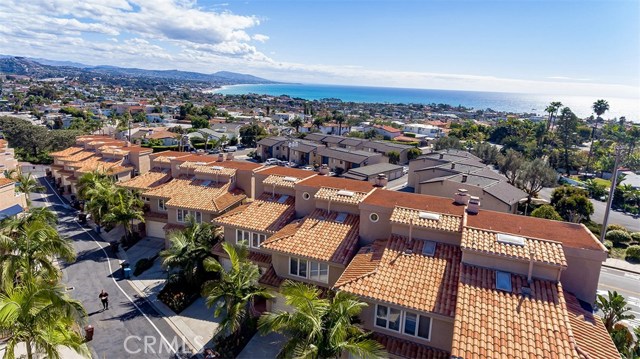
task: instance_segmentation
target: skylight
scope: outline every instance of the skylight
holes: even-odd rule
[[[436,242],[432,241],[424,241],[422,252],[423,255],[430,256],[434,256],[436,248]]]
[[[336,216],[336,217],[335,221],[339,223],[344,223],[348,215],[347,213],[341,212]]]
[[[497,241],[500,243],[514,245],[520,246],[524,246],[525,244],[525,238],[523,237],[500,233],[498,234],[497,235]]]
[[[496,288],[503,291],[510,292],[512,291],[511,274],[507,272],[497,271],[496,272]]]
[[[214,170],[220,171],[223,170],[224,167],[220,166],[212,166],[211,169]]]
[[[290,197],[287,195],[282,195],[278,200],[277,202],[281,204],[284,204],[287,200]]]
[[[210,185],[211,183],[211,181],[209,180],[205,181],[201,184],[201,186],[206,187]]]
[[[423,211],[419,212],[419,218],[423,219],[439,221],[440,219],[440,214],[435,213],[431,212],[426,212]]]
[[[289,182],[296,182],[298,179],[296,177],[286,176],[288,177],[284,177],[283,180]]]
[[[196,162],[195,165],[202,166],[206,164],[206,162]]]
[[[346,190],[339,190],[337,193],[337,195],[341,196],[352,197],[355,195],[355,192]]]

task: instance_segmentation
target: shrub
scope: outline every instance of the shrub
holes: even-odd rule
[[[627,248],[626,252],[626,256],[625,258],[626,260],[636,262],[640,262],[640,245],[635,245]]]
[[[605,240],[604,245],[608,250],[611,250],[613,247],[613,243],[610,241],[609,240]]]
[[[602,225],[593,221],[587,221],[583,222],[585,225],[596,237],[600,237],[602,228]]]
[[[151,257],[153,258],[143,258],[139,260],[138,261],[135,265],[135,268],[133,274],[136,276],[138,276],[148,269],[152,267],[155,259],[155,257]]]
[[[630,234],[632,239],[635,243],[640,243],[640,232],[635,232]]]
[[[626,232],[621,230],[611,230],[606,233],[606,239],[612,241],[613,245],[617,245],[630,242],[632,239],[630,235]]]
[[[628,233],[628,232],[627,228],[621,225],[617,224],[612,224],[607,226],[607,233],[610,231],[614,230],[618,230],[623,231]]]
[[[255,334],[257,331],[257,318],[250,316],[244,320],[244,322],[241,326],[239,331],[226,336],[221,335],[214,338],[214,346],[221,355],[222,358],[236,358]]]
[[[533,217],[542,218],[561,221],[562,217],[557,213],[553,206],[546,204],[537,208],[531,212],[531,216]]]
[[[177,314],[184,310],[198,298],[198,293],[189,290],[183,279],[179,280],[168,280],[163,288],[158,295],[158,299],[166,305]]]

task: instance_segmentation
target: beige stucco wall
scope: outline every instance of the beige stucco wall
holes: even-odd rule
[[[465,263],[476,266],[514,273],[526,276],[528,275],[529,267],[529,263],[526,261],[520,261],[510,258],[502,258],[498,256],[494,256],[478,253],[463,251],[462,261]],[[547,266],[538,263],[534,263],[532,273],[532,277],[542,279],[553,281],[557,281],[560,268]]]
[[[328,283],[324,283],[289,275],[289,256],[284,254],[272,252],[272,264],[277,275],[283,278],[294,280],[296,281],[308,283],[327,288],[331,288],[339,278],[344,271],[345,268],[329,262],[329,274]],[[297,257],[303,259],[303,257]]]
[[[16,195],[15,189],[15,185],[10,184],[6,186],[0,187],[0,210],[2,210],[15,205],[18,204],[24,208],[26,207],[26,203],[24,194],[20,193]]]
[[[564,289],[574,294],[580,299],[588,303],[594,303],[597,290],[602,262],[606,259],[607,255],[605,251],[599,251],[564,247],[568,268],[561,273],[561,281]]]
[[[511,213],[515,210],[516,206],[512,207],[489,194],[483,191],[483,189],[477,186],[446,180],[437,182],[427,183],[420,184],[417,193],[443,197],[453,198],[454,194],[460,189],[467,189],[470,196],[476,196],[480,198],[481,204],[481,209],[485,209],[502,212]]]
[[[333,202],[332,201],[329,205],[329,201],[323,200],[316,200],[316,208],[324,209],[325,210],[329,210],[333,212],[343,212],[352,214],[359,215],[359,210],[357,205],[353,205],[341,203]]]
[[[360,315],[363,327],[367,330],[379,332],[384,334],[419,343],[443,350],[447,351],[451,351],[453,332],[453,318],[449,318],[441,316],[423,313],[398,306],[381,303],[380,304],[402,310],[406,310],[418,314],[425,315],[431,318],[431,336],[430,340],[426,340],[419,337],[404,335],[398,332],[375,326],[375,315],[376,301],[366,299],[368,306],[364,308]]]
[[[455,245],[460,246],[461,240],[461,232],[450,232],[431,229],[417,227],[416,225],[411,228],[411,237],[415,239],[430,240]],[[410,229],[408,225],[398,224],[392,224],[392,233],[407,237],[409,237],[409,231]]]
[[[314,209],[315,211],[316,205],[314,197],[319,188],[300,185],[296,185],[295,191],[296,193],[295,210],[295,214],[296,218],[301,218],[312,213]],[[309,194],[310,198],[306,200],[302,197],[305,192]]]
[[[359,205],[360,210],[360,224],[359,233],[360,239],[359,244],[363,246],[371,243],[378,239],[387,239],[391,235],[392,227],[389,222],[392,212],[392,208],[373,206],[362,203]],[[380,219],[376,222],[372,222],[370,219],[370,215],[375,212]]]

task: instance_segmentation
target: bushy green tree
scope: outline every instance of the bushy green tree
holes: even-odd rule
[[[534,217],[547,219],[561,221],[564,219],[558,214],[553,206],[546,204],[537,208],[531,212],[531,216]]]
[[[557,174],[544,160],[537,158],[532,161],[528,161],[524,163],[520,171],[520,175],[518,177],[518,186],[527,193],[527,203],[531,203],[532,197],[536,196],[542,188],[553,186],[557,180]]]
[[[628,232],[620,230],[610,230],[606,233],[605,237],[607,241],[608,240],[615,244],[619,244],[628,243],[632,241],[632,237],[631,236]]]
[[[239,131],[241,139],[242,144],[247,147],[256,147],[256,143],[268,135],[266,129],[258,124],[254,123],[248,125],[242,126]]]
[[[442,137],[435,141],[433,145],[434,149],[434,150],[439,151],[437,150],[452,149],[462,149],[463,147],[460,141],[457,137],[453,136],[445,136],[447,137]]]
[[[416,148],[412,148],[408,150],[407,155],[408,159],[411,160],[418,158],[421,154],[422,156],[422,152],[420,149]]]

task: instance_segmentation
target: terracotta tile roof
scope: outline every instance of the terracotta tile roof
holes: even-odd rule
[[[48,154],[52,157],[65,157],[70,156],[74,154],[83,150],[83,147],[76,146],[72,146],[63,150],[55,152]]]
[[[92,156],[80,162],[70,164],[71,167],[75,168],[78,173],[86,173],[94,171],[104,171],[109,174],[116,174],[133,170],[133,166],[126,166],[122,165],[123,160],[114,160],[106,161],[104,157],[98,156]]]
[[[235,169],[221,166],[217,166],[216,163],[211,163],[207,165],[197,165],[192,168],[195,168],[194,173],[197,174],[209,174],[229,176],[234,176],[238,170]],[[180,165],[181,169],[186,164],[191,164],[194,162],[186,162]]]
[[[551,265],[567,267],[567,263],[561,243],[552,241],[525,238],[525,242],[524,246],[502,243],[498,241],[498,234],[496,232],[465,228],[462,235],[461,248],[464,250],[480,252],[528,261],[532,255],[534,261]]]
[[[295,212],[295,197],[277,194],[273,198],[270,193],[263,193],[260,197],[251,203],[237,208],[214,219],[214,223],[223,226],[228,226],[263,232],[275,233],[283,227],[294,218]],[[285,201],[279,204],[280,199]]]
[[[186,152],[170,151],[164,151],[160,152],[154,153],[149,156],[151,160],[169,157],[175,157],[175,158],[188,156],[192,154]]]
[[[131,179],[118,183],[118,185],[122,187],[141,190],[146,191],[159,186],[168,182],[171,178],[171,174],[157,171],[150,171],[137,176]]]
[[[113,145],[108,145],[98,148],[99,153],[106,154],[123,156],[129,153],[129,152],[126,147],[117,146]]]
[[[186,227],[185,225],[172,223],[167,223],[167,224],[163,226],[163,228],[167,233],[178,230],[179,231],[185,229]]]
[[[406,237],[392,235],[385,246],[380,245],[376,248],[364,247],[349,265],[336,283],[335,288],[366,298],[393,304],[420,311],[435,313],[453,318],[456,306],[456,297],[461,256],[459,247],[438,242],[433,258],[422,254],[424,241],[415,240],[409,245]],[[411,250],[411,254],[406,254],[406,250]]]
[[[316,172],[292,168],[281,166],[268,166],[258,171],[259,174],[268,176],[275,175],[285,177],[285,176],[294,177],[301,179],[304,179],[316,175]]]
[[[578,358],[575,350],[561,285],[555,282],[534,279],[531,285],[531,297],[525,297],[519,292],[527,282],[526,277],[512,274],[511,279],[513,291],[507,292],[496,289],[496,271],[462,264],[458,294],[458,302],[455,319],[451,355],[466,358]]]
[[[450,359],[450,353],[424,345],[413,342],[409,340],[402,339],[388,335],[383,334],[378,332],[374,332],[371,337],[384,346],[387,353],[398,357],[414,359],[416,358],[425,359]]]
[[[434,229],[453,232],[460,232],[463,220],[462,217],[431,212],[439,215],[439,220],[433,219],[421,218],[420,213],[425,211],[396,206],[393,211],[390,220],[392,223],[405,224],[407,225],[412,224],[419,227]]]
[[[263,167],[263,166],[264,165],[246,161],[226,160],[228,161],[222,161],[218,162],[219,165],[225,167],[229,168],[233,168],[237,170],[240,170],[253,171]]]
[[[467,220],[466,227],[495,231],[533,238],[557,241],[562,243],[566,247],[581,248],[594,250],[605,251],[606,249],[584,225],[572,223],[557,221],[491,211],[481,209],[477,215],[468,215]]]
[[[149,136],[149,134],[145,136],[145,138],[152,139],[156,139],[175,138],[181,135],[178,134],[173,132],[172,132],[160,130],[161,131],[153,131]]]
[[[239,190],[229,191],[230,184],[216,183],[211,182],[207,186],[203,186],[207,181],[184,176],[180,176],[164,185],[148,191],[144,193],[145,196],[154,197],[158,197],[168,199],[166,203],[167,206],[191,210],[198,210],[217,213],[225,210],[235,204],[240,202],[246,198],[245,194]]]
[[[314,197],[316,199],[325,200],[333,202],[349,204],[359,204],[366,197],[368,193],[366,192],[346,191],[350,193],[347,195],[343,190],[336,188],[325,187],[321,187],[316,193]]]
[[[156,221],[167,222],[168,218],[168,213],[163,213],[150,211],[146,211],[144,215],[146,219],[152,220]]]
[[[75,162],[82,161],[88,158],[96,155],[96,153],[92,151],[84,150],[83,150],[68,156],[60,157],[60,160],[66,162]]]
[[[0,187],[6,186],[10,184],[15,184],[14,180],[8,178],[0,177]]]
[[[284,280],[283,278],[278,276],[275,271],[272,265],[270,265],[267,271],[262,275],[258,281],[261,284],[276,288],[280,287]]]
[[[271,265],[272,261],[271,255],[264,253],[257,252],[249,249],[248,258],[249,260],[259,265]],[[223,250],[222,242],[218,242],[214,246],[211,251],[214,254],[225,258],[229,258],[228,254]]]
[[[309,215],[286,226],[265,241],[262,246],[265,249],[303,257],[346,265],[352,257],[357,247],[359,228],[359,216],[347,214],[343,223],[336,222],[337,212],[328,212],[321,209],[317,209]]]
[[[272,186],[290,188],[294,188],[296,183],[300,182],[301,178],[286,176],[274,175],[270,175],[262,181],[263,185],[268,186]]]
[[[567,307],[569,319],[579,354],[582,352],[588,354],[581,356],[586,359],[619,359],[620,355],[606,329],[601,318],[593,314],[590,308],[584,308],[576,297],[572,294],[565,291],[564,295]]]
[[[365,204],[389,208],[393,209],[397,206],[439,213],[462,216],[465,214],[465,206],[455,204],[451,198],[440,197],[411,193],[394,191],[378,188],[362,202]]]
[[[363,192],[367,193],[374,189],[373,185],[369,182],[326,176],[321,176],[317,175],[306,179],[298,183],[300,185],[319,188],[323,187],[347,190],[352,191],[359,192]]]

